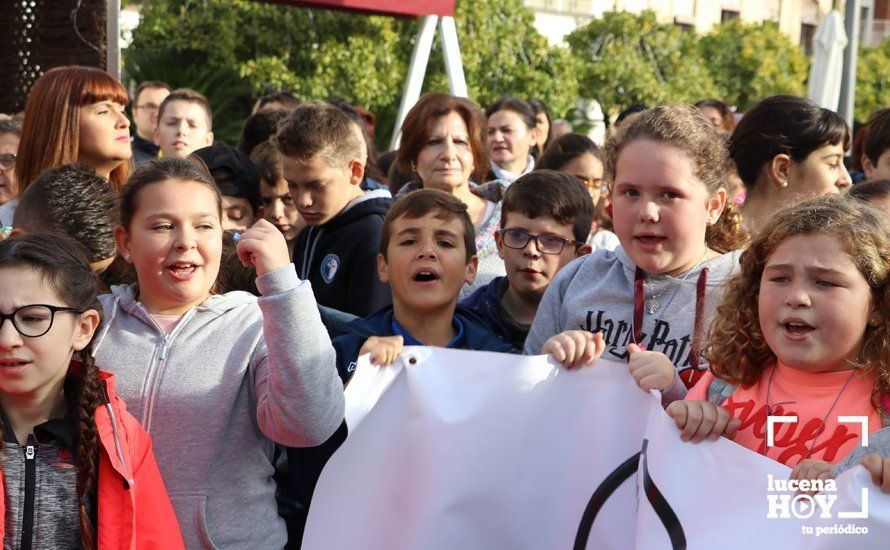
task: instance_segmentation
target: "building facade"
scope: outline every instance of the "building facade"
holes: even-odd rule
[[[554,44],[561,44],[566,34],[608,11],[624,11],[639,13],[644,10],[653,10],[661,22],[675,23],[683,28],[706,34],[715,24],[734,19],[751,22],[774,21],[790,41],[809,48],[813,34],[825,15],[834,8],[843,11],[843,0],[524,0],[525,4],[536,13],[536,28]],[[890,0],[883,1],[890,12]]]
[[[861,42],[863,46],[876,46],[890,36],[890,0],[871,0],[863,3]]]

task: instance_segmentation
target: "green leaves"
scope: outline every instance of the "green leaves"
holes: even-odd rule
[[[659,23],[651,10],[638,15],[612,11],[567,35],[568,48],[552,46],[535,30],[533,13],[519,0],[457,0],[456,22],[469,95],[483,107],[504,94],[544,100],[556,117],[566,117],[580,97],[597,99],[611,115],[632,103],[690,102],[716,96],[744,110],[757,100],[778,93],[805,94],[808,62],[801,49],[793,44],[771,23],[756,24],[733,21],[717,26],[707,35],[697,35],[670,24]],[[225,141],[234,144],[254,98],[270,90],[287,89],[306,99],[340,98],[369,109],[378,116],[377,143],[388,144],[419,23],[415,21],[291,7],[244,0],[153,0],[143,3],[142,20],[124,57],[126,76],[133,80],[165,80],[176,86],[191,86],[208,95],[214,109],[216,132]],[[861,50],[857,94],[857,119],[864,120],[872,109],[890,104],[890,46]],[[425,91],[448,91],[440,40],[437,32],[424,86]]]
[[[775,23],[744,23],[736,20],[717,26],[711,33],[700,37],[699,46],[702,58],[706,59],[719,91],[719,97],[744,111],[759,99],[778,94],[805,95],[809,62],[801,48],[790,43],[789,39],[781,33]]]
[[[781,93],[804,94],[808,62],[802,50],[789,42],[773,23],[752,24],[733,21],[716,26],[709,34],[699,36],[681,30],[675,25],[658,23],[654,12],[645,11],[639,15],[622,12],[609,12],[569,35],[567,39],[573,53],[582,62],[581,83],[584,96],[598,99],[606,112],[614,113],[633,103],[656,104],[678,102],[690,103],[708,97],[717,97],[744,110],[759,99]]]
[[[645,11],[639,15],[622,12],[606,12],[601,19],[597,19],[571,33],[566,39],[573,53],[582,65],[580,79],[583,96],[596,99],[601,103],[605,112],[614,114],[633,103],[655,104],[693,101],[713,95],[718,91],[698,52],[694,35],[683,31],[675,25],[657,23],[655,12]]]
[[[217,132],[226,142],[234,143],[253,98],[269,90],[288,89],[300,97],[316,99],[339,98],[375,112],[379,122],[376,134],[378,144],[388,143],[419,22],[322,10],[313,10],[238,0],[154,0],[144,3],[141,23],[134,32],[133,44],[125,53],[125,73],[133,80],[160,79],[177,86],[189,85],[206,94],[241,95],[241,111],[220,111],[214,97],[210,98],[217,120]],[[559,117],[575,104],[578,89],[576,63],[567,50],[547,45],[546,39],[534,30],[532,12],[523,6],[521,0],[458,0],[456,15],[459,40],[470,96],[483,106],[505,93],[544,100]],[[425,90],[448,90],[438,33],[427,75]],[[204,88],[200,81],[218,70],[228,76],[213,89]]]
[[[549,45],[544,37],[535,30],[533,13],[522,5],[521,0],[490,0],[484,1],[458,0],[455,18],[469,95],[483,107],[508,94],[527,99],[536,98],[545,102],[557,118],[562,117],[574,106],[578,96],[577,64],[567,49]],[[425,90],[448,91],[441,46],[437,36]]]
[[[857,67],[857,78],[855,104],[855,119],[863,123],[867,121],[871,113],[878,109],[890,106],[890,41],[886,40],[877,47],[860,49]]]
[[[313,10],[238,0],[153,0],[144,4],[141,23],[134,32],[133,43],[124,55],[126,76],[136,81],[147,79],[165,80],[175,86],[188,85],[208,95],[216,117],[215,129],[220,139],[235,144],[254,98],[270,90],[286,89],[303,98],[319,99],[340,98],[375,111],[394,109],[395,98],[403,83],[410,54],[409,38],[415,23],[386,17],[371,17],[324,10]],[[210,74],[226,75],[209,87],[202,84]],[[238,107],[233,109],[220,108],[221,101]]]

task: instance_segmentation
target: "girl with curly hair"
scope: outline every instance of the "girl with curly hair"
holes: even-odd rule
[[[797,469],[793,475],[809,479],[827,474],[828,464],[837,462],[858,445],[862,435],[856,426],[838,421],[841,416],[868,416],[868,433],[881,428],[890,385],[890,300],[890,234],[885,215],[866,204],[837,196],[811,200],[780,211],[741,255],[739,272],[728,284],[725,301],[719,306],[705,353],[712,367],[687,396],[686,401],[672,403],[667,410],[682,430],[683,439],[701,440],[726,435],[748,448]],[[765,428],[768,416],[795,416],[798,420],[774,425],[774,440],[770,442]]]
[[[91,354],[93,338],[100,321],[99,283],[78,243],[65,237],[31,234],[0,242],[0,446],[0,510],[6,518],[0,525],[0,535],[6,548],[81,548],[90,549],[183,548],[179,527],[159,473],[148,435],[127,411],[123,401],[115,395],[113,375],[98,370]]]

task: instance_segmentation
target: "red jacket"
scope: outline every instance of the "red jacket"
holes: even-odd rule
[[[183,549],[184,545],[177,520],[162,480],[152,451],[150,438],[135,418],[126,411],[125,404],[115,393],[112,374],[100,370],[99,378],[106,386],[107,402],[96,410],[95,419],[100,440],[97,498],[98,504],[98,548],[111,550],[158,549]],[[5,517],[3,486],[0,482],[0,517]],[[0,521],[0,541],[4,536],[4,524]]]

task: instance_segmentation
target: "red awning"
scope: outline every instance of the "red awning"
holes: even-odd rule
[[[256,0],[262,2],[296,6],[309,8],[330,9],[372,14],[414,18],[427,15],[454,16],[455,0],[314,0]]]

